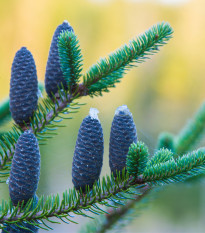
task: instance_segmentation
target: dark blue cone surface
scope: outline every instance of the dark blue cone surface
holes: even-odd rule
[[[109,147],[109,162],[110,168],[112,173],[116,176],[116,171],[121,172],[126,166],[126,159],[129,148],[129,147],[133,142],[137,143],[137,133],[135,124],[133,120],[132,115],[127,107],[127,106],[124,105],[119,107],[116,111],[112,124],[111,129]]]
[[[25,227],[29,229],[30,230],[23,229],[13,224],[10,225],[5,228],[5,230],[2,230],[2,233],[8,233],[6,232],[13,233],[36,233],[38,232],[38,228],[34,226],[30,225],[27,223],[21,223],[23,224],[18,224],[21,225],[23,227]]]
[[[12,162],[10,174],[9,185],[9,192],[11,200],[13,205],[17,205],[20,200],[21,203],[24,199],[25,204],[30,198],[34,197],[37,189],[40,173],[40,154],[39,149],[38,142],[36,138],[33,133],[29,131],[25,131],[19,138],[16,145],[14,156]]]
[[[94,184],[99,178],[103,162],[104,143],[103,136],[103,131],[100,123],[98,119],[87,116],[82,122],[79,130],[75,148],[72,167],[72,180],[75,188],[79,190],[81,188],[84,192],[87,184],[91,189]]]
[[[58,36],[59,38],[61,32],[66,30],[73,31],[73,29],[66,20],[63,23],[58,26],[54,33],[51,44],[48,58],[47,62],[45,78],[45,88],[47,93],[50,98],[52,98],[52,93],[54,94],[58,92],[58,85],[60,89],[62,89],[61,87],[62,83],[63,85],[66,90],[68,89],[66,81],[64,77],[63,78],[63,73],[60,66],[60,61],[58,53]]]
[[[10,89],[10,109],[12,117],[17,124],[21,124],[30,122],[29,118],[33,116],[33,112],[37,109],[38,97],[38,87],[37,74],[36,69],[35,62],[31,53],[31,52],[24,47],[22,47],[16,54],[13,61],[12,66],[11,72]]]

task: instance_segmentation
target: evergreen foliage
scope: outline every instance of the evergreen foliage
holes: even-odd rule
[[[203,135],[205,128],[205,103],[202,103],[202,104],[199,109],[196,113],[192,120],[191,118],[183,129],[182,129],[176,137],[175,139],[175,143],[176,153],[178,154],[182,154],[186,152],[190,149],[197,143],[198,143],[201,138]]]
[[[137,142],[137,144],[134,143],[130,145],[127,157],[127,162],[126,164],[127,170],[130,176],[131,175],[137,177],[137,176],[142,174],[144,171],[147,165],[148,158],[149,154],[147,146],[143,145],[145,144],[141,142]]]
[[[154,26],[144,33],[135,39],[131,40],[128,45],[124,45],[120,48],[114,52],[109,55],[108,58],[104,58],[92,66],[86,73],[83,77],[83,82],[87,88],[90,96],[102,95],[102,92],[108,92],[110,87],[115,87],[116,83],[120,82],[120,80],[127,71],[140,63],[144,62],[148,57],[148,56],[158,52],[160,46],[164,45],[172,36],[173,31],[169,24],[165,23],[162,23]]]
[[[171,150],[173,152],[175,152],[174,136],[174,135],[171,134],[167,132],[164,132],[160,134],[158,140],[158,149],[163,148],[165,148]]]
[[[166,162],[174,159],[173,154],[170,150],[162,148],[163,149],[159,149],[149,161],[147,165],[150,166],[156,165],[161,163],[165,163]]]
[[[133,135],[132,140],[126,145],[127,151],[123,153],[126,163],[115,173],[98,180],[100,174],[95,174],[92,184],[83,181],[79,185],[74,182],[75,188],[63,192],[61,197],[57,194],[45,197],[40,195],[39,200],[35,195],[38,182],[34,182],[32,192],[24,198],[10,192],[11,201],[2,201],[0,208],[0,228],[7,232],[21,229],[25,230],[41,228],[50,229],[49,223],[56,223],[56,219],[66,223],[75,222],[70,217],[71,213],[90,218],[89,212],[93,214],[107,214],[103,206],[111,208],[119,208],[119,205],[124,207],[110,213],[110,222],[103,223],[102,228],[104,232],[129,210],[134,207],[134,202],[140,201],[149,190],[153,189],[155,185],[167,184],[182,181],[200,174],[204,174],[205,162],[205,149],[203,148],[184,154],[203,132],[204,112],[204,106],[196,115],[195,119],[191,123],[180,135],[173,140],[172,136],[164,135],[160,141],[159,150],[148,160],[149,154],[146,144],[137,141],[136,129],[132,121]],[[40,156],[35,135],[41,144],[55,136],[57,128],[62,126],[60,122],[66,119],[71,119],[70,113],[75,113],[79,106],[78,99],[87,95],[92,97],[101,95],[106,92],[118,82],[128,70],[142,62],[155,52],[171,38],[173,31],[169,24],[163,23],[154,26],[138,37],[89,68],[83,76],[83,82],[79,84],[82,70],[82,57],[77,37],[68,23],[65,22],[56,29],[51,46],[46,71],[46,89],[48,96],[41,99],[37,108],[32,104],[34,111],[29,117],[18,122],[18,126],[14,125],[11,131],[4,134],[0,142],[0,181],[4,182],[10,171],[10,191],[12,186],[20,187],[13,184],[15,179],[21,176],[21,172],[25,172],[24,163],[31,161],[27,166],[29,173],[38,170],[35,177],[39,176],[39,167],[34,164],[39,162]],[[103,143],[102,130],[97,130],[93,135],[92,127],[78,132],[81,137],[85,132],[84,139],[77,141],[75,155],[81,155],[88,161],[86,148],[89,152],[93,149],[93,145],[86,146],[83,141],[86,137],[89,142],[94,139]],[[124,144],[123,138],[128,137],[122,132],[117,134],[120,138],[118,145]],[[22,171],[15,172],[16,161],[22,164]],[[118,111],[117,116],[131,116],[123,111]],[[103,148],[94,152],[102,159]],[[88,172],[85,165],[77,164],[83,172]],[[172,155],[175,151],[183,156],[175,159]],[[24,106],[26,100],[20,97],[20,105]],[[24,136],[29,133],[33,139],[26,140]],[[27,158],[24,162],[21,157],[24,150]],[[93,123],[91,117],[86,120]],[[22,68],[14,66],[18,71]],[[77,163],[74,155],[74,165]],[[32,161],[36,155],[36,161]],[[11,98],[11,107],[13,102]],[[19,146],[22,149],[20,153]],[[11,115],[15,116],[16,112]],[[0,116],[3,116],[3,111]]]
[[[59,195],[55,195],[47,197],[40,197],[38,202],[36,208],[31,210],[33,202],[32,198],[25,206],[21,205],[13,208],[11,203],[4,202],[1,208],[0,223],[12,224],[16,223],[17,224],[23,221],[31,225],[37,226],[41,228],[49,228],[44,222],[43,219],[53,222],[49,217],[56,217],[63,221],[74,222],[69,218],[69,214],[72,212],[85,217],[88,216],[87,211],[97,214],[104,213],[104,211],[98,204],[110,207],[114,207],[107,201],[111,200],[114,205],[125,205],[124,201],[131,198],[130,195],[136,197],[138,191],[148,183],[153,184],[162,184],[182,181],[190,177],[204,173],[205,161],[205,148],[200,149],[192,152],[180,157],[177,161],[170,160],[166,162],[147,166],[142,175],[132,178],[123,170],[120,176],[115,177],[113,176],[104,178],[93,186],[92,192],[91,193],[88,185],[85,195],[80,191],[72,190],[64,192],[60,200]],[[127,192],[130,196],[124,196]],[[34,222],[38,219],[38,223]],[[42,226],[38,224],[42,222]],[[10,209],[13,213],[10,214]]]
[[[0,141],[0,154],[1,158],[0,159],[0,183],[5,182],[5,178],[9,176],[9,173],[11,161],[12,158],[14,153],[15,145],[16,144],[18,139],[22,132],[22,130],[20,130],[15,126],[13,126],[12,130],[9,132],[4,133],[1,137],[2,138]]]
[[[5,100],[0,103],[0,126],[4,124],[5,122],[11,118],[11,116],[9,108],[9,98],[6,98]]]
[[[78,82],[81,76],[82,66],[82,56],[79,44],[79,42],[76,35],[71,31],[63,31],[60,35],[58,45],[59,56],[60,60],[61,68],[64,77],[70,90],[71,93],[73,89],[74,91]]]
[[[152,189],[149,185],[147,185],[141,189],[139,193],[130,200],[127,200],[125,205],[122,205],[118,208],[111,208],[113,209],[107,208],[106,211],[108,212],[103,215],[101,215],[93,221],[92,221],[86,225],[87,226],[81,228],[80,233],[103,233],[109,231],[107,230],[115,229],[116,232],[120,231],[124,224],[125,222],[125,224],[136,217],[136,209],[139,210],[140,208],[138,204],[143,198],[143,201],[148,194],[149,194]],[[125,218],[128,221],[124,222]],[[117,224],[117,229],[116,227]]]
[[[191,152],[182,156],[175,160],[173,159],[168,160],[165,162],[159,163],[152,165],[148,165],[146,169],[143,174],[143,178],[146,182],[150,182],[160,184],[183,181],[184,180],[197,175],[199,174],[203,174],[204,173],[205,165],[205,149],[201,148],[196,151]],[[163,155],[161,152],[162,157],[163,156],[167,156],[166,150]]]
[[[38,228],[35,226],[30,225],[27,223],[24,223],[20,224],[11,224],[5,227],[2,231],[2,233],[9,233],[7,232],[12,233],[37,233],[39,228]]]

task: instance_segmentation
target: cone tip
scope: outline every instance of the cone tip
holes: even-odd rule
[[[132,115],[130,111],[127,106],[128,105],[123,105],[121,106],[120,106],[116,109],[115,114],[116,115]]]
[[[95,119],[99,120],[98,116],[99,110],[95,108],[90,108],[89,115],[91,118],[91,119]]]

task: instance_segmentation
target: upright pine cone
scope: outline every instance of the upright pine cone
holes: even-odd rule
[[[58,26],[54,33],[51,44],[48,58],[47,62],[45,78],[45,88],[47,93],[50,98],[52,98],[52,93],[54,94],[58,92],[58,86],[61,90],[61,86],[63,83],[63,87],[67,90],[68,89],[66,81],[64,77],[63,78],[63,73],[60,66],[60,61],[58,51],[58,36],[59,38],[61,32],[64,31],[68,30],[69,31],[73,31],[73,29],[66,20],[63,23]]]
[[[91,108],[88,116],[84,118],[83,122],[82,122],[79,130],[75,148],[72,167],[72,180],[75,188],[79,190],[81,188],[84,193],[86,185],[92,188],[94,182],[98,180],[99,178],[103,162],[104,143],[103,136],[103,131],[99,120],[97,115],[99,110]]]
[[[126,105],[124,105],[117,108],[112,124],[110,136],[109,151],[109,162],[110,168],[112,173],[116,176],[116,172],[121,172],[126,166],[126,159],[128,151],[130,146],[133,142],[137,143],[137,133],[135,124],[131,113],[129,110]]]
[[[9,183],[9,192],[12,203],[16,205],[20,202],[24,201],[25,204],[29,199],[34,197],[37,189],[40,173],[40,155],[38,143],[37,139],[31,131],[27,130],[20,136],[17,142],[12,162]]]
[[[12,117],[17,124],[29,123],[30,119],[33,115],[34,111],[37,109],[38,97],[38,87],[37,74],[36,69],[35,62],[31,53],[31,52],[24,47],[22,47],[16,54],[14,58],[11,71],[10,90],[10,109]]]

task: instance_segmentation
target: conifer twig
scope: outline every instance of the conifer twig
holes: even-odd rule
[[[176,137],[175,140],[175,149],[177,154],[179,154],[179,155],[184,153],[193,147],[193,145],[197,143],[197,142],[202,136],[205,130],[205,103],[203,103],[193,118],[194,119],[189,120],[187,124],[185,126]]]
[[[197,150],[183,155],[175,160],[172,158],[164,162],[153,165],[147,167],[143,174],[143,180],[147,182],[155,183],[155,184],[159,182],[160,183],[164,184],[168,183],[181,181],[186,179],[190,176],[195,176],[199,174],[203,174],[205,170],[205,149],[203,148]],[[164,156],[167,156],[167,153],[165,149],[164,152]],[[168,159],[171,156],[169,155]]]
[[[72,31],[63,31],[59,37],[58,48],[60,56],[59,55],[60,59],[61,69],[66,80],[66,81],[71,93],[76,88],[77,84],[78,83],[81,76],[82,66],[82,56],[81,51],[77,37]]]
[[[9,107],[9,100],[8,98],[6,99],[0,103],[0,126],[3,122],[4,123],[5,120],[10,118],[11,117]]]
[[[69,213],[76,213],[83,216],[88,216],[83,210],[89,211],[93,213],[103,213],[105,212],[96,205],[99,204],[110,206],[108,199],[117,204],[123,204],[121,202],[130,198],[123,195],[127,193],[135,196],[136,192],[131,190],[138,190],[144,187],[148,184],[157,184],[155,185],[168,184],[174,182],[179,182],[194,176],[204,173],[205,167],[205,149],[202,148],[185,155],[176,160],[177,161],[171,160],[154,165],[148,165],[142,174],[135,177],[129,177],[128,173],[125,173],[125,168],[115,179],[113,175],[110,177],[104,178],[93,186],[92,192],[89,191],[89,185],[84,195],[82,192],[78,192],[74,189],[64,193],[61,201],[58,194],[45,198],[41,197],[36,208],[32,211],[27,205],[26,210],[17,206],[14,210],[11,204],[4,203],[1,209],[0,220],[0,224],[4,223],[9,224],[17,223],[23,221],[28,223],[36,220],[44,222],[40,220],[46,219],[49,220],[50,217],[57,217],[62,220],[65,216],[67,220],[72,222],[72,220],[68,219]],[[166,151],[164,149],[164,156],[167,156]],[[31,200],[28,204],[29,205],[33,204]],[[129,173],[129,167],[127,169]],[[160,153],[163,153],[161,150]]]
[[[158,52],[160,46],[164,45],[172,36],[173,31],[168,23],[161,23],[156,25],[155,25],[145,32],[145,33],[134,39],[127,45],[125,45],[109,55],[108,58],[103,58],[97,63],[90,67],[90,68],[83,77],[84,83],[88,90],[89,95],[93,96],[98,95],[102,95],[102,92],[108,92],[110,87],[115,87],[115,83],[118,83],[125,73],[134,66],[145,61],[148,57],[148,56]]]
[[[170,133],[166,132],[162,132],[162,134],[161,132],[158,138],[158,143],[157,148],[160,149],[164,148],[165,149],[172,150],[170,151],[175,152],[174,137],[174,135]]]
[[[135,206],[137,202],[140,202],[143,198],[149,194],[152,188],[148,185],[147,185],[141,190],[141,194],[133,197],[132,200],[127,201],[124,206],[122,206],[116,209],[116,208],[111,209],[110,211],[102,217],[102,221],[97,220],[99,219],[94,220],[94,223],[92,220],[86,227],[86,229],[82,228],[84,229],[80,232],[95,233],[104,233],[113,228],[114,225],[128,213],[130,209],[131,209]]]
[[[119,183],[107,184],[107,191],[103,191],[98,185],[94,186],[93,192],[97,195],[89,197],[89,195],[87,192],[87,196],[82,196],[81,194],[77,194],[76,191],[70,193],[65,196],[65,192],[63,195],[65,203],[65,198],[69,200],[70,199],[71,204],[63,205],[61,202],[60,204],[58,195],[51,199],[55,200],[54,207],[46,211],[44,210],[38,211],[38,207],[33,213],[29,214],[20,211],[15,215],[11,213],[7,212],[8,213],[0,217],[0,224],[7,223],[12,223],[16,221],[24,221],[39,220],[42,218],[49,218],[71,213],[71,212],[76,213],[77,211],[81,211],[85,209],[90,209],[95,203],[104,204],[104,201],[122,192],[127,190],[131,187],[141,188],[141,185],[137,185],[138,181],[136,178],[133,183],[132,179],[125,179],[123,182],[123,180]],[[43,204],[42,209],[47,208],[46,204]],[[82,213],[85,217],[87,215]],[[114,176],[112,180],[114,182]],[[125,196],[124,199],[128,199]],[[41,203],[41,200],[38,202]],[[75,201],[71,200],[74,199]]]

